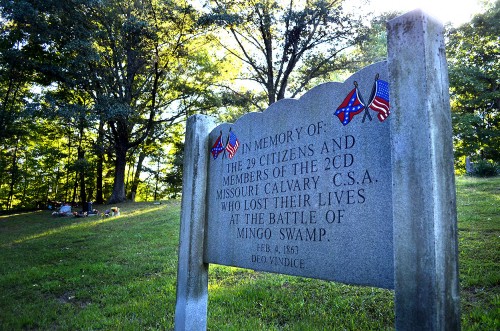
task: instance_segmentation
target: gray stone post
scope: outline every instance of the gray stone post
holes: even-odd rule
[[[208,137],[210,132],[215,126],[214,118],[202,115],[195,115],[188,118],[187,125],[185,143],[183,179],[182,203],[177,284],[177,294],[175,314],[175,330],[206,330],[208,295],[208,264],[203,263],[203,251],[205,220],[206,190],[208,159],[210,154]]]
[[[457,228],[451,121],[449,98],[449,87],[442,25],[434,21],[420,11],[414,11],[388,22],[388,64],[391,92],[391,118],[393,183],[393,204],[395,267],[395,296],[396,330],[460,330]]]

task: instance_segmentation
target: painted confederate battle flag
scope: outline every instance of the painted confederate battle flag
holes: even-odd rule
[[[233,158],[239,146],[239,142],[235,134],[231,131],[229,133],[228,142],[226,148],[227,152],[228,150],[229,158],[231,159]]]
[[[215,142],[211,150],[214,160],[215,159],[219,156],[218,155],[224,151],[224,147],[222,143],[222,131],[221,133]]]
[[[344,126],[348,124],[352,119],[356,115],[363,111],[365,107],[358,96],[359,92],[356,86],[348,95],[343,102],[337,109],[334,115],[337,116]]]

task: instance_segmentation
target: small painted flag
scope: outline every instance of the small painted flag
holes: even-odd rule
[[[211,147],[211,152],[213,156],[214,160],[218,157],[218,155],[224,151],[224,147],[222,143],[222,131],[221,133],[215,142],[212,148]]]
[[[335,114],[339,119],[344,126],[348,124],[352,119],[356,115],[363,111],[365,107],[358,96],[359,93],[357,88],[354,88],[348,95],[344,100],[342,104],[336,110]]]
[[[235,134],[231,131],[229,133],[228,142],[226,146],[226,151],[227,149],[229,158],[231,159],[233,158],[239,146],[239,142]]]
[[[377,116],[382,123],[390,114],[389,91],[389,83],[385,81],[381,80],[375,80],[375,92],[374,97],[370,103],[369,108],[379,113]]]

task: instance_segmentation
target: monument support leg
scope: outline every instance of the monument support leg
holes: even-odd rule
[[[391,90],[391,117],[393,188],[393,207],[395,262],[395,296],[396,330],[460,330],[457,225],[454,172],[453,167],[452,132],[449,98],[449,87],[442,25],[434,21],[420,11],[414,11],[388,22],[388,66]]]
[[[175,330],[206,330],[208,295],[208,264],[203,263],[203,251],[205,220],[206,191],[208,160],[210,154],[208,138],[210,131],[216,126],[213,118],[202,115],[194,115],[189,118],[187,123],[184,158],[182,203],[177,281],[177,294],[175,314]]]

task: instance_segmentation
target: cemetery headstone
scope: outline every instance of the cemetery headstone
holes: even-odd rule
[[[394,289],[396,299],[396,329],[459,329],[457,252],[453,160],[447,74],[441,26],[418,10],[388,22],[388,60],[366,67],[342,83],[326,83],[314,88],[297,100],[288,99],[277,102],[262,113],[249,113],[231,124],[216,125],[212,118],[200,114],[189,118],[187,125],[181,222],[175,330],[206,330],[208,288],[208,264],[212,263],[383,288]]]
[[[474,171],[474,167],[473,162],[472,162],[470,157],[466,157],[466,173],[468,174],[472,174]]]

